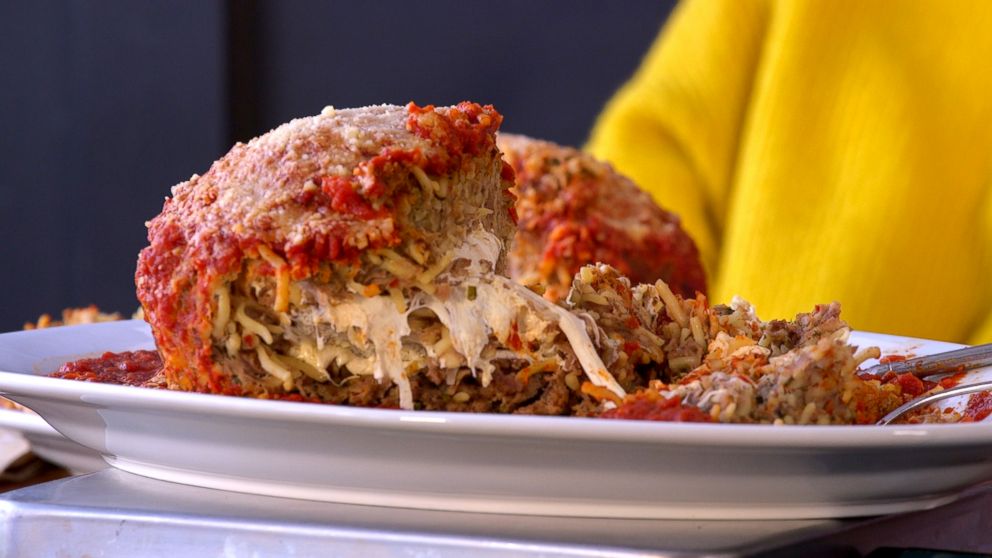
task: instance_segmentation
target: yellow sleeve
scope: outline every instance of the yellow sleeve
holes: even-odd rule
[[[986,182],[984,190],[984,196],[978,214],[978,236],[975,240],[975,244],[981,247],[978,252],[981,265],[979,275],[985,282],[983,286],[987,285],[992,267],[992,183]],[[982,318],[971,328],[968,337],[963,341],[969,344],[975,344],[992,343],[992,294],[988,288],[970,289],[965,288],[974,299],[972,303],[978,310]]]
[[[610,101],[594,126],[587,148],[595,155],[608,161],[650,193],[660,205],[679,214],[686,229],[698,244],[708,273],[713,277],[739,138],[745,122],[746,108],[759,61],[767,25],[769,5],[762,0],[688,0],[679,5],[633,78]]]

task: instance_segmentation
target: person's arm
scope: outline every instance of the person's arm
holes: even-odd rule
[[[984,199],[981,204],[981,209],[978,213],[979,230],[984,234],[974,242],[984,248],[979,252],[982,256],[981,262],[984,270],[984,280],[988,282],[988,275],[992,270],[992,179],[985,184],[985,192]],[[977,297],[974,303],[976,308],[984,309],[979,313],[983,317],[972,327],[968,337],[963,341],[969,344],[975,344],[992,343],[992,300],[987,296]],[[976,292],[987,293],[987,289],[981,289]]]
[[[633,79],[614,96],[596,122],[587,147],[593,154],[608,161],[650,193],[659,204],[678,213],[699,247],[708,272],[714,272],[739,139],[746,120],[750,91],[756,78],[770,14],[768,2],[759,0],[688,0],[676,8],[658,40],[654,44]]]

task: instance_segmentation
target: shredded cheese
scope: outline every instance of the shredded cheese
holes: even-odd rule
[[[664,303],[667,312],[671,318],[683,328],[688,327],[688,319],[678,300],[667,284],[663,281],[659,279],[655,285]]]
[[[330,376],[325,369],[321,369],[303,360],[290,356],[278,354],[272,354],[274,358],[282,363],[300,371],[307,376],[319,382],[326,382],[330,380]]]
[[[418,278],[418,282],[422,285],[427,285],[433,282],[437,277],[439,275],[446,270],[454,258],[454,254],[452,252],[448,252],[440,257],[440,258],[436,263],[425,270]]]
[[[273,267],[276,273],[277,284],[276,287],[276,296],[274,304],[274,309],[278,312],[287,312],[290,298],[290,271],[289,267],[285,261],[268,247],[264,245],[259,245],[258,250],[263,259]]]
[[[516,284],[505,278],[497,277],[495,281],[513,290],[537,307],[546,309],[556,316],[559,327],[565,335],[573,349],[588,379],[596,386],[605,388],[620,398],[625,396],[626,392],[609,372],[597,353],[586,331],[585,324],[581,319],[558,306],[537,295],[525,287]]]
[[[284,389],[291,390],[294,384],[292,372],[280,364],[270,356],[267,349],[259,345],[256,349],[256,354],[262,369],[283,382]]]
[[[235,313],[235,321],[241,325],[244,330],[260,337],[265,343],[270,344],[273,342],[272,334],[266,326],[260,322],[256,321],[246,314],[245,309],[246,304],[243,300],[237,306]]]
[[[707,344],[700,320],[697,316],[692,316],[689,321],[691,331],[695,342],[702,347],[706,348]]]
[[[212,337],[219,339],[223,336],[226,326],[230,319],[230,299],[229,286],[226,282],[214,288],[214,296],[217,302],[217,306],[213,322]]]
[[[412,172],[425,191],[431,194],[435,194],[436,192],[440,192],[440,185],[435,181],[428,177],[423,169],[413,165]],[[437,197],[443,197],[442,195]]]

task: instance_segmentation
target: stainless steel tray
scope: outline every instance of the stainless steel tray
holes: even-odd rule
[[[752,553],[836,531],[845,523],[838,521],[687,521],[586,519],[435,512],[320,503],[223,492],[156,481],[113,470],[61,480],[0,495],[1,554],[5,556],[81,556],[87,553],[106,557],[161,556],[326,556],[466,558],[481,557],[695,556],[700,555],[733,556]]]
[[[868,520],[719,521],[632,520],[515,516],[423,511],[334,504],[248,495],[179,485],[144,478],[115,470],[108,470],[0,494],[0,556],[206,557],[323,556],[463,558],[484,557],[619,557],[792,555],[799,548],[809,557],[815,549],[852,549],[850,542],[866,537],[874,544],[885,544],[885,532],[907,533],[906,524],[933,524],[941,533],[955,535],[949,525],[934,524],[933,517],[949,516],[959,532],[978,534],[975,545],[991,544],[987,513],[975,515],[969,509],[987,510],[992,502],[992,487],[979,488],[974,494],[944,508],[892,518]],[[915,534],[925,533],[925,529],[913,528]]]

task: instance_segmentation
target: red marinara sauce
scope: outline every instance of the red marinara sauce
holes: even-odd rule
[[[858,376],[864,380],[878,380],[883,384],[888,384],[898,386],[905,401],[917,397],[937,386],[937,383],[919,378],[909,372],[900,374],[890,371],[880,377],[869,374],[863,374]]]
[[[99,357],[82,359],[65,363],[55,372],[50,376],[58,378],[123,385],[140,386],[144,384],[162,369],[162,361],[157,351],[149,350],[140,350],[118,353],[107,352]]]
[[[696,407],[683,405],[678,397],[667,398],[660,395],[650,396],[639,394],[624,401],[619,407],[601,413],[600,418],[613,419],[642,420],[673,422],[712,422],[711,417]]]
[[[988,392],[982,392],[971,395],[963,412],[961,422],[979,422],[983,420],[992,413],[992,393]]]

